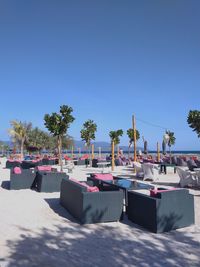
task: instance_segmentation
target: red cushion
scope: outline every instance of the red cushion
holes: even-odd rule
[[[158,193],[167,192],[171,191],[178,190],[177,188],[165,189],[161,190],[154,188],[155,189],[150,189],[150,196],[152,197],[156,197]]]
[[[87,188],[87,192],[99,192],[99,191],[98,187],[94,186],[90,186],[85,183],[86,182],[81,182],[76,179],[72,178],[69,179],[76,183],[81,185]]]
[[[99,174],[94,174],[94,178],[96,179],[108,181],[106,180],[113,180],[113,178],[112,174],[101,174],[97,173]]]
[[[51,168],[53,167],[49,166],[39,166],[36,168],[40,171],[51,171]]]
[[[20,167],[16,167],[13,169],[13,173],[16,174],[21,174],[22,172]]]

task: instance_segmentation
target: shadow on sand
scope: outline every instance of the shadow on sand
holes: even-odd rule
[[[31,230],[19,228],[23,233],[18,240],[11,240],[7,242],[7,246],[11,249],[11,253],[7,261],[6,267],[48,267],[56,267],[60,266],[73,267],[83,267],[126,266],[152,266],[156,267],[161,266],[199,266],[199,252],[200,246],[199,242],[192,237],[191,233],[187,233],[187,228],[182,231],[174,231],[162,234],[154,234],[136,226],[125,218],[123,222],[94,224],[90,225],[79,225],[66,210],[60,206],[59,199],[46,199],[49,206],[59,217],[55,217],[55,221],[50,228],[44,227],[38,231]],[[0,265],[6,263],[1,258]]]

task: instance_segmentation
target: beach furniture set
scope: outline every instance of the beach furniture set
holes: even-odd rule
[[[16,166],[16,167],[12,168],[10,172],[10,189],[12,190],[27,189],[33,189],[39,192],[59,192],[60,190],[60,186],[62,179],[67,179],[70,177],[64,172],[60,172],[50,166],[38,166],[34,168],[24,169],[20,167]]]
[[[14,160],[10,159],[6,161],[6,168],[11,169],[15,167],[20,167],[24,169],[35,168],[33,167],[44,165],[54,165],[58,164],[58,159],[56,158],[41,158],[43,159],[27,160]]]
[[[182,228],[194,224],[194,198],[187,189],[171,189],[161,188],[155,189],[154,186],[140,182],[132,181],[118,177],[111,177],[111,174],[94,174],[87,178],[87,182],[81,182],[68,179],[69,180],[62,180],[61,186],[60,201],[61,205],[74,217],[82,224],[115,221],[123,220],[125,212],[127,215],[129,220],[155,233],[160,233]]]
[[[75,218],[82,224],[86,224],[117,221],[123,220],[125,214],[127,214],[128,219],[134,223],[155,233],[160,233],[169,231],[188,226],[194,223],[194,198],[187,189],[163,188],[154,188],[154,186],[146,183],[130,180],[119,177],[113,177],[112,174],[106,174],[102,173],[94,174],[88,177],[87,181],[83,182],[73,179],[69,179],[65,172],[60,172],[48,165],[44,166],[38,165],[34,167],[30,164],[37,163],[33,162],[26,164],[23,162],[10,162],[7,166],[11,167],[10,185],[10,189],[34,189],[40,192],[60,192],[60,204]],[[138,162],[134,164],[138,173],[143,173],[143,178],[153,176],[153,181],[159,169],[154,164],[146,163],[139,166]],[[177,170],[179,175],[179,166]]]

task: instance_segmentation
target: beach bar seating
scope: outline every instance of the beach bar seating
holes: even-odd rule
[[[10,178],[10,189],[12,190],[27,189],[31,189],[33,184],[36,177],[36,171],[33,169],[21,169],[20,167],[16,167],[13,169],[11,169]]]
[[[189,194],[189,190],[185,189],[179,189],[175,190],[159,190],[151,196],[147,195],[138,192],[128,191],[128,219],[137,224],[151,231],[156,233],[160,233],[169,231],[189,226],[194,224],[194,199],[193,195]]]
[[[113,191],[103,192],[99,191],[89,192],[86,186],[68,179],[69,180],[63,179],[61,183],[61,187],[60,202],[63,207],[74,217],[82,224],[87,224],[104,222],[119,221],[122,214],[123,206],[123,193],[120,191]]]
[[[66,173],[62,172],[53,171],[51,170],[51,166],[39,166],[37,172],[35,182],[35,186],[38,192],[60,192],[60,188],[61,182],[63,178],[68,179],[69,177]]]

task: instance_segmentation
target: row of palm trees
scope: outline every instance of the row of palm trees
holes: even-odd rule
[[[15,120],[14,120],[10,122],[11,126],[11,129],[9,129],[9,134],[14,145],[15,150],[17,147],[20,151],[21,157],[22,159],[24,156],[24,150],[28,151],[29,152],[34,152],[44,150],[55,150],[57,147],[57,142],[56,137],[55,137],[48,133],[36,127],[33,128],[31,123],[24,122]],[[66,149],[73,145],[73,141],[72,137],[68,136],[64,136],[62,141],[63,143],[63,148]],[[9,149],[9,146],[4,144],[4,149],[7,150]],[[3,147],[3,142],[2,145]]]
[[[62,148],[70,148],[73,144],[73,138],[67,135],[67,131],[70,125],[75,119],[72,115],[73,109],[68,106],[64,105],[60,107],[60,113],[45,114],[44,119],[46,128],[49,130],[50,134],[42,130],[37,127],[33,128],[31,123],[23,122],[15,120],[11,121],[12,128],[8,131],[11,137],[13,142],[20,148],[22,158],[24,154],[24,148],[29,151],[39,151],[43,149],[53,149],[58,148],[58,153],[61,157]],[[87,120],[83,125],[82,129],[80,132],[81,138],[85,143],[88,148],[90,154],[90,149],[92,140],[95,140],[95,134],[97,130],[97,124],[92,120]],[[123,134],[122,128],[117,130],[109,132],[111,143],[114,142],[115,146],[120,144],[120,138]],[[134,136],[134,131],[131,127],[127,130],[127,134],[129,139],[129,151],[133,142]],[[170,148],[175,142],[174,132],[167,131],[166,134],[170,137],[167,144]],[[136,129],[136,140],[138,141],[140,138],[140,132]],[[146,153],[147,153],[147,142],[143,136],[143,140]]]

